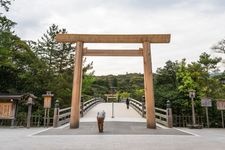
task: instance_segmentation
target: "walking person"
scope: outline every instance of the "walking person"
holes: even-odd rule
[[[99,132],[102,133],[103,131],[104,122],[105,116],[105,111],[104,110],[102,111],[97,113],[97,120]]]
[[[129,103],[129,98],[127,98],[126,101],[127,109],[129,109],[129,105],[130,101]]]

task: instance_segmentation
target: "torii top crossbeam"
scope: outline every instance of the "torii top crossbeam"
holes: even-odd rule
[[[56,39],[57,42],[61,42],[74,43],[78,41],[86,43],[141,43],[145,42],[154,43],[169,43],[170,41],[170,34],[129,34],[124,35],[122,34],[112,34],[114,35],[106,34],[57,34]]]

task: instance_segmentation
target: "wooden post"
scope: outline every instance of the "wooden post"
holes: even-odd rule
[[[50,119],[50,114],[49,116],[50,110],[50,108],[48,108],[47,111],[47,127],[49,127]]]
[[[206,115],[207,125],[208,129],[210,127],[209,124],[209,120],[208,111],[208,107],[205,107]]]
[[[13,102],[12,103],[12,109],[13,119],[11,121],[11,127],[14,127],[16,118],[16,111],[17,103]]]
[[[142,102],[142,116],[144,119],[145,115],[145,102]]]
[[[27,127],[29,130],[30,126],[31,115],[32,109],[32,104],[28,104],[28,109],[27,122]]]
[[[82,96],[81,99],[81,109],[80,107],[81,111],[81,117],[85,116],[84,115],[84,101]]]
[[[41,118],[39,114],[38,117],[37,127],[40,127],[40,118]]]
[[[80,99],[81,95],[82,81],[82,66],[83,48],[83,43],[79,41],[76,44],[76,51],[74,67],[73,84],[72,94],[71,107],[70,127],[71,128],[79,128],[80,109]]]
[[[224,128],[224,119],[223,114],[223,110],[221,110],[221,114],[222,122],[222,128]]]
[[[54,129],[55,128],[58,127],[59,115],[59,107],[57,99],[56,101],[54,111],[53,124]]]
[[[44,127],[46,127],[47,114],[47,109],[45,107],[44,120]]]
[[[156,128],[155,113],[154,93],[153,90],[153,78],[152,69],[151,56],[150,43],[148,42],[144,42],[143,45],[143,52],[144,70],[144,78],[145,94],[146,110],[147,128],[151,128],[154,129]]]
[[[142,100],[142,116],[144,119],[145,115],[145,97],[143,95]]]
[[[192,123],[193,127],[194,127],[196,123],[195,112],[194,106],[195,104],[194,103],[194,99],[195,98],[191,97],[192,107]]]
[[[27,100],[28,109],[27,122],[27,126],[28,130],[30,127],[30,123],[32,112],[32,105],[34,104],[33,99],[33,98],[29,96]]]

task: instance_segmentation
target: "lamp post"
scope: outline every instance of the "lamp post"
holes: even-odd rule
[[[192,106],[192,120],[193,126],[196,124],[195,117],[194,102],[195,94],[195,90],[190,90],[189,93],[189,97],[191,98]]]
[[[173,127],[173,123],[172,112],[171,104],[170,100],[167,100],[166,104],[167,110],[167,114],[166,112],[167,116],[167,118],[168,120],[167,119],[168,127],[171,128]]]
[[[11,121],[11,127],[13,127],[15,123],[16,113],[16,108],[17,106],[14,100],[12,99],[10,99],[10,102],[13,109],[12,111],[13,119]]]
[[[58,127],[58,120],[59,116],[58,118],[59,113],[58,115],[59,109],[59,100],[56,100],[55,103],[54,113],[53,122],[53,126],[54,128]]]
[[[114,118],[114,99],[112,99],[112,118]],[[115,87],[110,87],[111,89],[111,94],[113,97],[114,93]]]
[[[30,126],[30,122],[32,110],[32,105],[34,105],[33,98],[30,96],[29,95],[27,102],[28,107],[27,118],[27,127],[29,130]]]

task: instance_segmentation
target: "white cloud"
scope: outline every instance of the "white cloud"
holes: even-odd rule
[[[115,0],[111,1],[101,0],[68,0],[64,1],[60,0],[49,1],[41,0],[36,1],[32,0],[28,1],[24,0],[16,0],[12,5],[11,9],[8,16],[17,22],[16,32],[24,39],[30,39],[35,40],[41,37],[46,31],[49,26],[54,23],[61,27],[66,28],[69,33],[139,33],[171,33],[171,44],[166,44],[152,45],[152,56],[154,71],[158,67],[162,67],[167,60],[180,60],[185,57],[189,62],[198,59],[198,57],[202,52],[206,51],[210,53],[210,47],[215,43],[224,37],[225,27],[225,2],[222,0],[201,0],[197,1],[193,0],[188,0],[184,1],[178,0],[141,0]],[[94,60],[94,69],[97,74],[117,74],[129,72],[143,72],[142,59],[136,58],[98,58],[88,57],[88,61]],[[134,46],[123,45],[121,47],[132,47]],[[108,47],[113,47],[112,45],[108,45]]]

